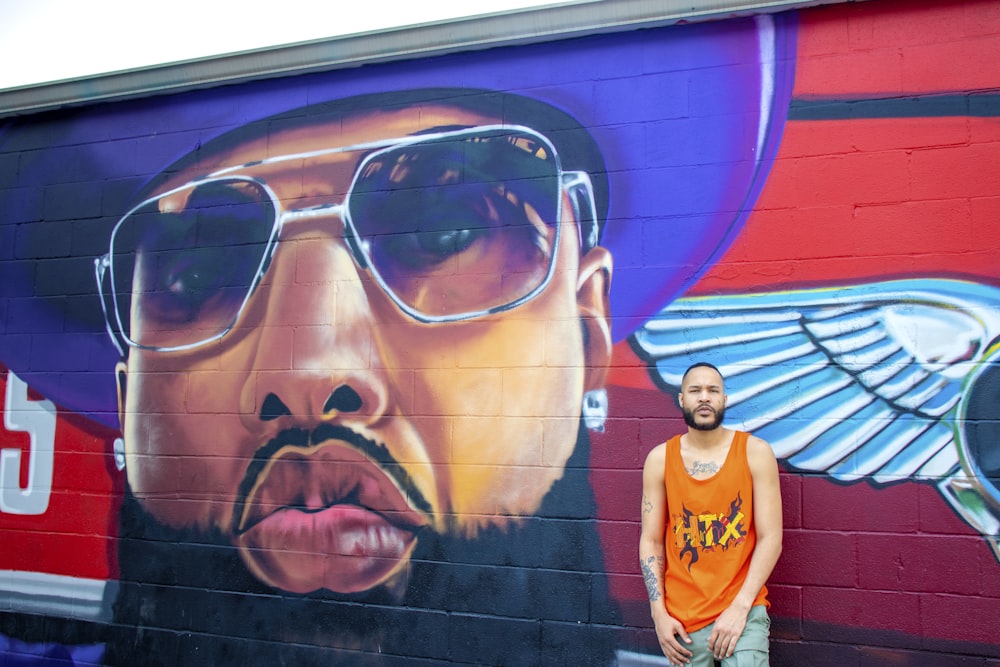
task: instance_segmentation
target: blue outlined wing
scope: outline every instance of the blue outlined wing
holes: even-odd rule
[[[822,472],[845,482],[867,477],[881,484],[911,478],[940,478],[956,469],[959,461],[954,441],[955,409],[960,400],[965,380],[1000,332],[1000,289],[978,283],[941,279],[915,279],[844,287],[741,295],[692,297],[678,300],[644,325],[633,337],[636,350],[649,364],[656,380],[668,391],[677,391],[683,371],[694,361],[707,361],[719,367],[725,376],[729,398],[726,422],[769,441],[779,459],[799,470]]]

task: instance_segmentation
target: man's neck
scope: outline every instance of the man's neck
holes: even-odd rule
[[[706,431],[688,427],[685,445],[693,451],[709,453],[714,452],[723,447],[726,447],[731,442],[734,432],[730,429],[720,426],[714,429]]]

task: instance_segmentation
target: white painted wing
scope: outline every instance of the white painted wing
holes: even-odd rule
[[[729,396],[726,424],[749,431],[769,442],[781,460],[799,470],[821,472],[845,481],[868,477],[881,484],[914,477],[938,479],[957,468],[958,454],[954,442],[955,411],[966,379],[1000,331],[1000,289],[972,282],[938,279],[881,282],[847,287],[726,296],[709,296],[679,299],[634,334],[635,349],[649,363],[655,377],[667,391],[677,392],[684,369],[696,361],[708,361],[721,369]]]

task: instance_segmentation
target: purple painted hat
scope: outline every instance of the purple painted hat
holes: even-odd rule
[[[603,195],[607,212],[601,243],[613,252],[615,268],[610,300],[615,341],[624,339],[646,319],[684,291],[721,256],[743,224],[762,187],[779,142],[792,86],[794,62],[794,25],[789,14],[636,31],[218,87],[208,90],[54,112],[9,122],[0,133],[0,362],[53,402],[108,425],[117,425],[114,365],[121,356],[105,330],[93,274],[93,258],[106,253],[110,229],[154,176],[207,142],[254,121],[347,97],[416,89],[467,88],[514,94],[547,104],[573,117],[591,136],[603,157],[607,187]]]

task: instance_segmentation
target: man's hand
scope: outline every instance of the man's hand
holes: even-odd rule
[[[714,624],[713,630],[708,639],[708,647],[717,661],[731,656],[745,627],[749,609],[741,607],[734,603],[728,607],[718,618]]]
[[[670,615],[664,613],[654,616],[654,624],[658,640],[664,655],[669,661],[671,665],[677,665],[688,664],[693,653],[680,642],[690,644],[691,640],[681,623]]]

